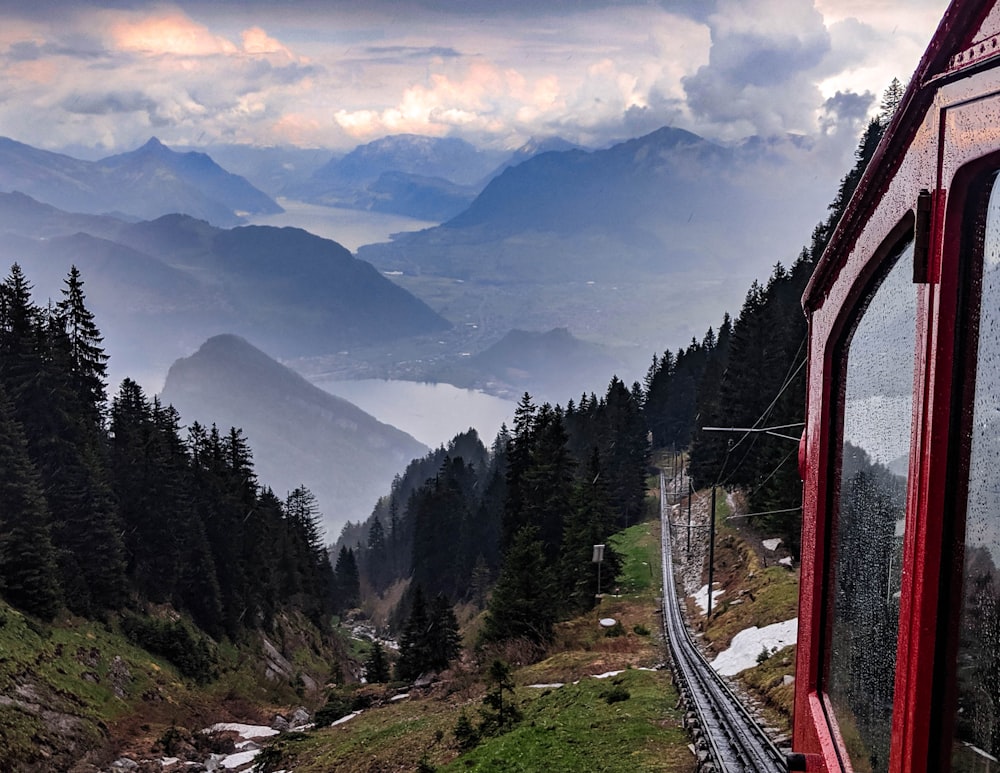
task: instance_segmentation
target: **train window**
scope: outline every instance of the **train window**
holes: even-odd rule
[[[995,184],[990,194],[982,247],[982,266],[976,361],[976,378],[969,431],[968,481],[964,535],[964,557],[958,635],[955,687],[957,694],[957,707],[952,745],[952,773],[1000,771],[1000,581],[1000,480],[996,474],[1000,464],[1000,192]]]
[[[843,435],[840,459],[839,502],[833,536],[829,627],[830,633],[825,690],[843,746],[856,772],[875,773],[888,770],[902,570],[902,548],[912,412],[916,307],[916,288],[912,282],[913,244],[904,248],[867,300],[847,345],[842,409]]]

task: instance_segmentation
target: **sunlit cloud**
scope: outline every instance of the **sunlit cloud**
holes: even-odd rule
[[[242,38],[243,50],[249,54],[280,54],[290,59],[294,58],[290,50],[275,39],[268,35],[266,31],[258,27],[253,27],[243,31]]]
[[[234,54],[239,50],[235,44],[223,37],[213,34],[205,27],[196,23],[179,12],[166,15],[134,20],[125,20],[112,24],[109,30],[113,45],[117,50],[137,52],[152,55],[205,56],[216,54]]]
[[[858,104],[871,104],[893,76],[908,78],[947,0],[913,0],[902,13],[902,0],[721,0],[710,2],[601,2],[505,5],[426,2],[396,14],[391,3],[318,5],[249,3],[206,4],[177,0],[170,5],[135,2],[125,11],[65,0],[46,0],[47,13],[0,11],[0,133],[54,149],[71,144],[121,150],[140,145],[154,129],[163,141],[184,144],[235,141],[261,144],[292,143],[345,149],[388,133],[453,134],[478,143],[512,147],[532,136],[559,134],[574,142],[595,145],[672,124],[720,141],[791,132],[826,137],[854,133]]]

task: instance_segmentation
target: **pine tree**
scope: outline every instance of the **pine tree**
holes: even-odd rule
[[[102,410],[106,402],[107,355],[101,346],[103,339],[92,314],[85,304],[84,284],[79,271],[74,264],[71,269],[62,292],[64,297],[56,306],[60,321],[64,326],[69,347],[68,353],[72,385],[78,397],[81,408],[92,411],[96,408],[98,412],[89,419],[100,422]]]
[[[390,675],[389,663],[386,657],[384,649],[379,641],[373,641],[371,652],[365,662],[365,672],[366,680],[370,683],[384,683],[389,681]]]
[[[433,657],[429,649],[430,644],[427,634],[432,623],[421,586],[416,585],[413,591],[409,617],[399,639],[399,658],[396,664],[397,677],[404,681],[414,680],[422,674]]]
[[[516,639],[523,639],[535,645],[547,643],[551,639],[553,626],[557,618],[558,599],[551,563],[545,556],[536,528],[527,526],[517,533],[505,556],[503,568],[494,590],[485,619],[481,637],[483,643],[496,643]]]
[[[584,611],[593,607],[598,589],[598,566],[592,561],[594,545],[605,544],[604,564],[600,569],[609,586],[620,567],[620,559],[606,542],[615,529],[615,513],[608,496],[598,450],[594,448],[582,480],[577,483],[573,507],[567,520],[560,564],[560,595],[567,611]]]
[[[649,459],[648,438],[648,428],[642,413],[641,404],[634,393],[629,391],[621,380],[615,376],[610,383],[606,395],[601,425],[604,436],[601,448],[606,489],[612,506],[621,518],[621,525],[625,527],[637,522],[641,516],[645,495],[645,479]]]
[[[449,663],[458,656],[461,649],[461,642],[458,623],[452,604],[444,594],[438,594],[433,601],[429,614],[430,623],[428,631],[429,647],[431,658],[428,667],[435,670],[442,670],[448,667]]]
[[[334,570],[335,603],[337,611],[344,612],[358,605],[360,601],[360,578],[356,560],[353,550],[342,545]]]
[[[0,502],[4,503],[0,511],[0,590],[10,603],[42,619],[51,620],[61,607],[61,591],[56,578],[57,572],[56,558],[49,534],[49,515],[36,473],[28,455],[24,437],[13,415],[13,409],[0,385]]]
[[[884,130],[888,125],[899,106],[905,93],[905,86],[900,82],[898,78],[894,77],[893,78],[883,94],[880,104],[880,110],[878,119]]]
[[[515,689],[509,665],[496,658],[491,664],[488,671],[489,689],[483,699],[480,714],[482,719],[479,730],[480,735],[493,736],[506,732],[522,719],[522,713],[513,700]],[[504,697],[509,693],[509,698]]]
[[[380,519],[375,515],[372,519],[368,534],[366,557],[367,576],[374,590],[380,594],[386,589],[390,577],[389,554],[385,532]]]

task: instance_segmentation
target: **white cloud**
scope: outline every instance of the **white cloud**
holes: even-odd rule
[[[474,141],[514,146],[531,135],[558,133],[573,141],[598,144],[670,123],[719,139],[793,131],[808,134],[852,126],[843,111],[829,108],[836,95],[879,93],[893,76],[907,77],[944,6],[944,0],[917,0],[902,13],[903,0],[721,0],[715,3],[670,3],[671,12],[655,4],[606,4],[595,1],[561,8],[505,6],[503,13],[467,13],[469,6],[432,11],[412,4],[394,15],[384,6],[233,4],[160,5],[113,11],[77,2],[31,16],[0,9],[0,133],[47,147],[100,145],[116,151],[141,144],[153,130],[167,142],[196,144],[216,141],[287,142],[345,148],[386,133],[459,134]]]

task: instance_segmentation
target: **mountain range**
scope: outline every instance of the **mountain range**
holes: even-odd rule
[[[265,178],[267,190],[316,198],[342,207],[420,215],[442,224],[360,247],[356,254],[424,303],[399,292],[332,242],[289,229],[234,228],[230,234],[206,222],[173,216],[135,223],[133,216],[107,216],[104,204],[73,215],[51,208],[78,192],[70,182],[85,178],[84,163],[7,141],[4,147],[20,160],[7,170],[49,168],[47,207],[10,193],[0,203],[0,228],[7,232],[0,258],[31,260],[49,274],[38,285],[52,290],[76,255],[89,261],[89,292],[103,295],[135,355],[141,354],[140,328],[155,322],[149,349],[167,348],[156,365],[161,369],[213,333],[238,333],[282,357],[326,357],[346,351],[334,368],[340,378],[364,375],[416,378],[449,377],[461,383],[489,384],[510,376],[498,389],[539,386],[539,371],[523,346],[526,362],[496,368],[476,358],[516,328],[533,334],[565,328],[573,338],[604,347],[632,378],[643,370],[652,352],[702,336],[721,309],[738,309],[750,280],[767,275],[774,263],[794,260],[809,229],[824,214],[826,198],[814,180],[799,172],[809,149],[801,139],[754,140],[726,147],[679,129],[667,128],[592,152],[554,138],[530,142],[514,153],[487,153],[456,139],[397,135],[363,145],[342,156],[302,150],[228,148],[228,157]],[[93,163],[87,168],[106,176],[84,182],[94,188],[147,157],[215,166],[206,155],[172,152],[153,139],[139,150]],[[578,392],[567,368],[567,394]],[[203,198],[219,189],[205,181]],[[417,343],[411,335],[438,335]],[[56,178],[70,190],[56,191]],[[341,273],[352,265],[354,280]]]
[[[815,196],[803,197],[793,176],[776,187],[771,179],[782,158],[754,144],[726,148],[684,130],[666,127],[647,135],[596,151],[574,149],[538,153],[496,175],[465,210],[433,229],[398,235],[390,242],[365,246],[358,254],[383,269],[496,282],[552,282],[585,273],[587,279],[620,279],[680,272],[697,266],[722,270],[767,254],[769,262],[793,260],[802,239],[801,218],[815,217],[824,210],[814,202]],[[778,202],[786,216],[787,228],[767,210]],[[760,176],[764,160],[771,168],[771,176]]]
[[[364,245],[355,252],[459,325],[475,332],[475,340],[464,347],[473,354],[484,350],[515,328],[538,332],[564,327],[579,339],[614,349],[630,366],[618,374],[629,381],[643,373],[653,352],[703,337],[709,326],[719,326],[723,311],[738,312],[751,281],[768,277],[776,263],[793,264],[815,225],[825,216],[828,197],[816,179],[827,173],[802,138],[757,139],[726,147],[683,130],[667,127],[598,151],[575,149],[539,153],[495,176],[463,212],[433,228],[396,234],[388,241]]]
[[[314,171],[308,179],[289,184],[281,191],[286,197],[319,204],[403,215],[422,220],[441,222],[460,214],[473,202],[488,182],[506,169],[542,152],[577,147],[558,137],[531,140],[512,152],[482,150],[461,139],[449,137],[440,138],[403,134],[387,136],[360,146],[342,157],[336,157]]]
[[[163,403],[174,405],[186,425],[196,420],[206,426],[215,422],[223,432],[233,425],[242,429],[254,454],[254,467],[261,484],[270,486],[281,499],[298,485],[305,485],[316,495],[330,541],[334,540],[345,521],[366,519],[378,498],[388,489],[394,475],[402,471],[411,460],[424,455],[428,449],[406,433],[382,423],[349,402],[320,389],[238,336],[222,335],[211,337],[191,356],[177,360],[170,368],[160,397]]]
[[[159,380],[172,360],[189,352],[208,337],[223,332],[244,335],[284,358],[329,353],[448,329],[450,324],[424,304],[336,243],[299,229],[249,225],[225,230],[184,215],[167,215],[152,221],[128,222],[112,217],[68,214],[21,194],[0,194],[0,259],[7,265],[18,261],[40,293],[58,300],[63,278],[74,263],[81,270],[89,303],[101,326],[113,356],[113,372],[146,382]]]
[[[202,152],[176,153],[153,138],[136,150],[95,161],[86,161],[32,147],[8,138],[0,138],[0,192],[21,192],[64,210],[96,214],[116,214],[127,218],[150,219],[166,214],[181,213],[209,221],[222,227],[243,223],[248,215],[277,213],[283,211],[277,203],[242,177],[229,173]]]

